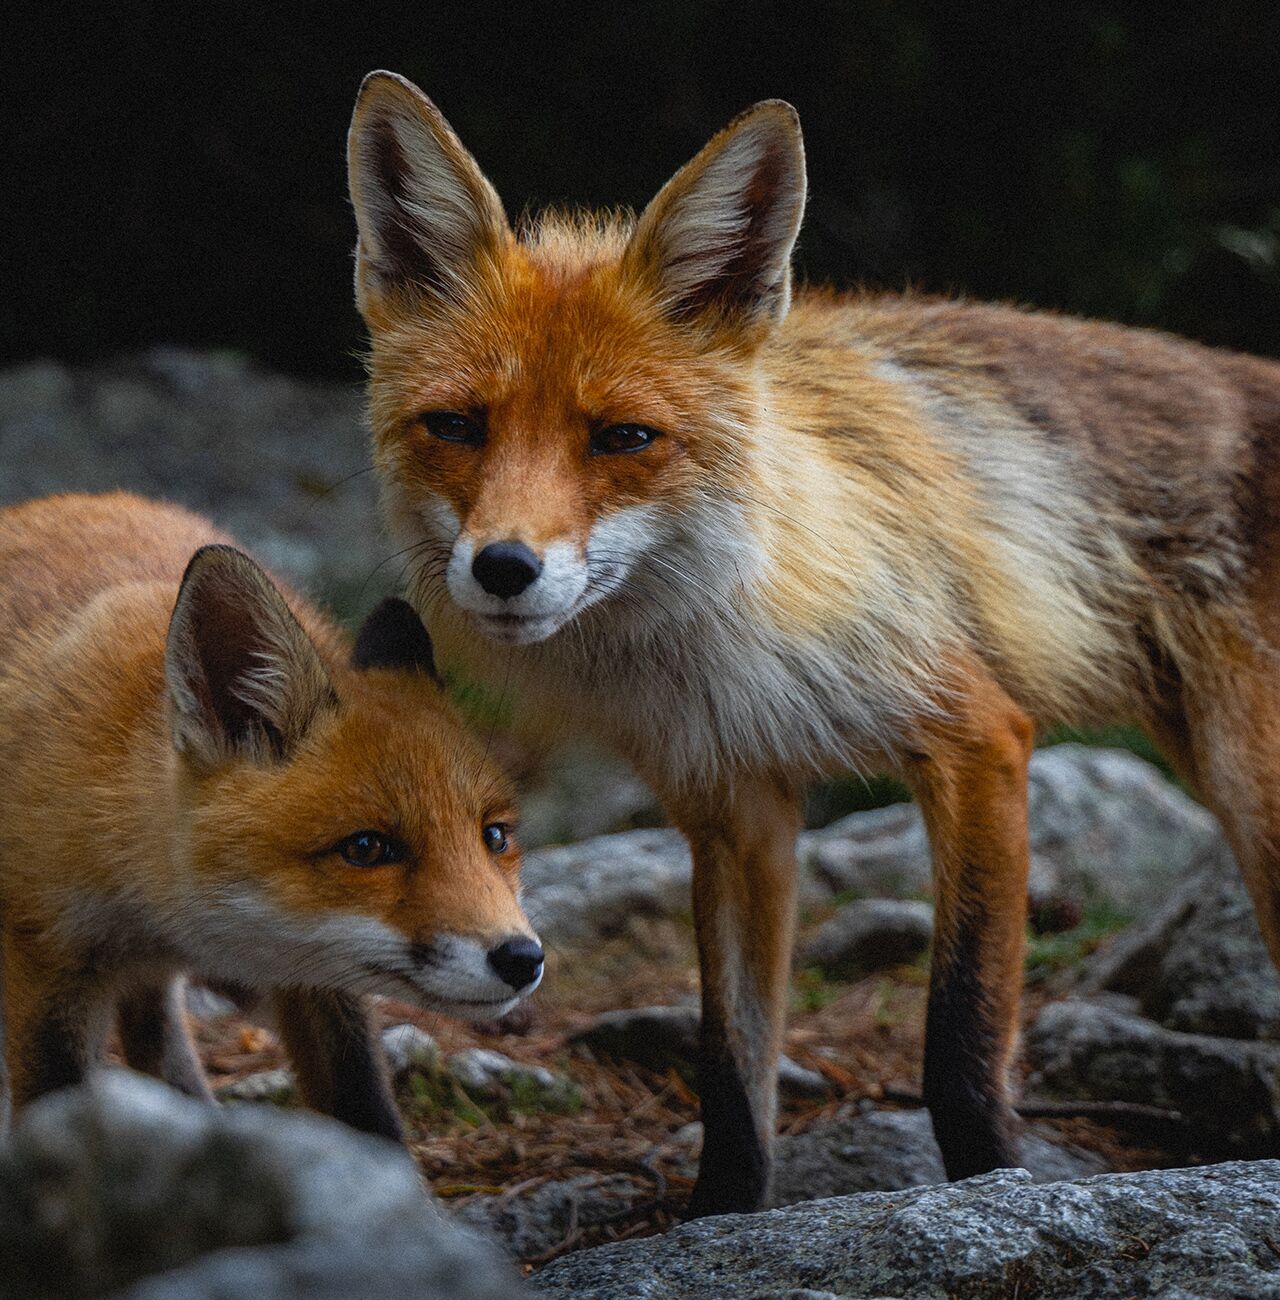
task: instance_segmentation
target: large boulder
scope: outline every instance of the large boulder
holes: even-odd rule
[[[1280,1044],[1184,1033],[1166,1028],[1124,1006],[1103,1000],[1067,1000],[1046,1005],[1025,1034],[1025,1052],[1035,1071],[1028,1081],[1028,1090],[1037,1094],[1133,1103],[1161,1108],[1185,1119],[1196,1152],[1213,1155],[1280,1156]]]
[[[1080,992],[1126,994],[1137,998],[1144,1013],[1168,1028],[1184,1032],[1244,1038],[1280,1038],[1280,979],[1262,938],[1253,906],[1235,864],[1224,846],[1173,890],[1165,905],[1129,927],[1087,961],[1078,984]]]
[[[1031,763],[1032,892],[1042,896],[1066,896],[1086,904],[1100,900],[1122,914],[1143,915],[1161,907],[1184,875],[1210,852],[1221,850],[1221,839],[1214,818],[1148,764],[1125,752],[1067,744],[1036,752]],[[691,860],[684,840],[674,829],[646,829],[605,836],[528,854],[524,871],[527,908],[545,939],[580,946],[623,930],[633,915],[687,916],[690,905]],[[822,830],[802,833],[798,843],[802,903],[819,904],[842,892],[862,897],[914,898],[930,891],[929,849],[921,815],[915,805],[903,804],[848,816]]]
[[[84,1087],[55,1094],[27,1110],[0,1151],[0,1299],[21,1300],[110,1296],[123,1300],[217,1300],[240,1295],[266,1300],[304,1295],[322,1300],[507,1300],[521,1293],[520,1283],[496,1246],[451,1221],[429,1200],[408,1154],[384,1140],[363,1136],[333,1121],[256,1106],[221,1109],[184,1098],[161,1084],[123,1072],[106,1072]]]
[[[878,899],[856,899],[844,905],[799,946],[796,956],[797,965],[818,967],[826,974],[845,979],[858,979],[876,970],[912,962],[926,953],[932,938],[933,908],[920,900]]]
[[[1029,798],[1032,859],[1030,888],[1033,894],[1105,901],[1121,912],[1138,915],[1164,902],[1172,886],[1221,839],[1213,817],[1169,782],[1152,766],[1123,751],[1064,744],[1035,752],[1030,765]],[[928,843],[920,813],[913,805],[899,805],[873,812],[852,814],[824,829],[801,836],[801,857],[816,877],[832,889],[861,895],[902,897],[927,893],[930,881]]]
[[[536,1293],[584,1300],[793,1300],[798,1297],[899,1297],[922,1300],[972,1297],[1034,1296],[1042,1300],[1107,1300],[1140,1295],[1172,1300],[1280,1297],[1280,1214],[1280,1162],[1123,1174],[1035,1185],[1024,1171],[1004,1171],[955,1184],[821,1200],[760,1214],[702,1219],[679,1226],[662,1237],[602,1246],[558,1260],[531,1279]]]

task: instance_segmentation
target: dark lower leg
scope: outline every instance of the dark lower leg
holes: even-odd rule
[[[281,1033],[296,1071],[300,1091],[307,1104],[360,1130],[403,1142],[404,1131],[389,1084],[381,1047],[364,1003],[359,998],[337,993],[291,991],[277,994],[275,1000]]]

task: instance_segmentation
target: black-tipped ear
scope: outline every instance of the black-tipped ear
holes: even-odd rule
[[[246,555],[227,545],[208,545],[195,553],[184,575],[169,626],[165,656],[166,679],[171,705],[172,735],[176,748],[199,766],[211,769],[235,756],[263,762],[291,755],[321,711],[337,706],[330,678],[311,640],[268,575]]]
[[[441,680],[436,669],[431,639],[416,611],[403,599],[388,597],[377,606],[366,619],[359,632],[353,652],[353,664],[358,669],[380,668],[423,671],[439,684]]]

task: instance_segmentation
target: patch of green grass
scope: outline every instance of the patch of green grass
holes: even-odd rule
[[[1092,746],[1124,749],[1157,766],[1169,779],[1177,781],[1175,775],[1157,747],[1141,729],[1127,725],[1101,728],[1081,729],[1057,727],[1046,733],[1041,743],[1043,748],[1066,742],[1078,743]]]
[[[1056,971],[1075,965],[1095,950],[1103,939],[1128,925],[1134,917],[1119,910],[1107,900],[1098,899],[1086,905],[1082,922],[1069,930],[1046,934],[1029,933],[1025,963],[1026,979],[1032,983],[1043,980]]]
[[[427,1072],[416,1070],[409,1077],[407,1107],[416,1119],[434,1127],[451,1127],[459,1125],[474,1129],[487,1121],[486,1111],[471,1099],[459,1083],[441,1070]]]
[[[793,1003],[796,1009],[809,1012],[819,1011],[829,1004],[837,995],[839,990],[817,966],[810,966],[795,972],[793,984]]]

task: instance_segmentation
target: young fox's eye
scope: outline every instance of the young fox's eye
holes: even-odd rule
[[[404,846],[396,839],[371,830],[364,830],[349,835],[336,846],[336,850],[346,862],[356,867],[369,868],[400,862],[406,855]]]
[[[659,431],[639,424],[616,424],[596,431],[591,435],[590,446],[591,454],[612,454],[639,451],[650,445],[660,436]]]
[[[480,424],[470,416],[454,411],[430,411],[419,415],[418,421],[432,436],[443,441],[473,445],[479,445],[483,440],[483,430]]]
[[[499,854],[503,853],[509,848],[509,827],[503,823],[490,823],[483,828],[483,836],[486,846],[492,853]]]

